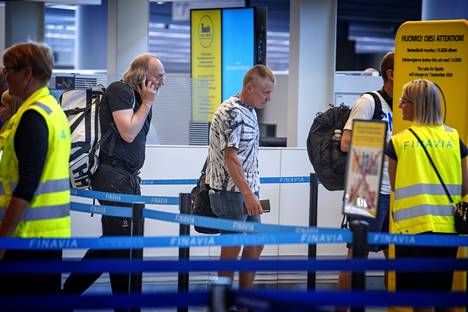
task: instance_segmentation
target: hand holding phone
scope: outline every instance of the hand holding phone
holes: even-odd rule
[[[154,84],[152,84],[150,80],[146,79],[145,79],[140,83],[138,93],[139,91],[143,103],[147,103],[146,105],[150,106],[153,104],[156,94],[157,91]]]
[[[271,210],[270,206],[270,202],[269,199],[264,199],[260,200],[260,203],[262,207],[262,211],[265,213],[266,212],[270,212]]]

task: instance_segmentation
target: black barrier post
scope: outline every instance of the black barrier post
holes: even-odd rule
[[[318,196],[318,176],[314,173],[310,173],[310,182],[309,211],[309,227],[316,227],[317,225]],[[315,271],[309,271],[307,274],[307,290],[315,290],[316,284],[316,275]],[[316,244],[308,244],[308,259],[316,259]]]
[[[354,220],[350,223],[350,227],[352,232],[352,258],[355,259],[363,258],[367,258],[368,252],[368,229],[369,223],[363,220]],[[353,291],[358,290],[365,290],[365,272],[352,272],[352,279],[351,286]],[[351,307],[351,312],[363,312],[365,311],[364,307]]]
[[[231,304],[231,282],[230,278],[226,277],[218,277],[211,280],[210,285],[210,301],[209,312],[227,312],[229,307]]]
[[[132,237],[140,236],[144,236],[144,218],[143,216],[144,204],[134,203],[132,206],[132,226],[131,233]],[[137,273],[132,273],[130,276],[130,293],[135,294],[141,294],[142,288],[142,272]],[[130,260],[143,260],[143,249],[130,249]],[[136,309],[131,309],[128,311],[137,312],[142,310],[138,308]]]
[[[186,193],[179,193],[179,209],[181,214],[190,214],[191,206],[191,199],[190,194]],[[184,293],[188,292],[189,286],[189,272],[185,273],[179,272],[178,275],[178,293]],[[179,248],[179,260],[189,260],[190,254],[190,248]],[[179,235],[182,236],[186,235],[190,235],[190,225],[179,224]],[[177,310],[179,312],[187,312],[189,307],[178,307]]]

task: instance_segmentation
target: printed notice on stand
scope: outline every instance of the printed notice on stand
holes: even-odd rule
[[[421,78],[430,80],[436,77],[445,77],[449,78],[454,77],[457,65],[462,62],[463,57],[460,52],[459,43],[464,44],[465,38],[464,34],[453,34],[427,34],[401,35],[401,41],[409,44],[406,50],[406,55],[402,57],[401,62],[411,64],[412,69],[408,74],[409,77],[415,79]]]
[[[348,154],[346,174],[345,197],[343,212],[346,214],[371,218],[375,218],[377,214],[378,202],[384,157],[384,150],[387,127],[387,123],[381,121],[353,120],[353,127],[350,152]]]

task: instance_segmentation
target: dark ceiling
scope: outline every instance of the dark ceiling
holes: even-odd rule
[[[358,70],[362,70],[368,67],[378,68],[381,56],[387,52],[394,50],[394,38],[400,25],[406,21],[421,20],[421,0],[338,0],[337,17],[337,39],[336,70],[343,70],[347,71]]]
[[[407,20],[419,20],[421,16],[421,0],[338,0],[338,19],[343,21],[354,22],[369,22],[378,24],[382,23],[397,24]]]

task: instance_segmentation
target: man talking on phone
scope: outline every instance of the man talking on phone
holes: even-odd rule
[[[261,109],[270,101],[276,79],[270,69],[263,65],[256,65],[245,74],[241,91],[223,102],[215,113],[210,127],[208,152],[209,158],[206,175],[207,182],[212,190],[209,195],[212,210],[218,217],[233,220],[253,222],[260,222],[262,207],[258,198],[260,185],[258,162],[259,142],[259,129],[257,120],[256,109]],[[223,246],[221,250],[220,259],[237,259],[241,251],[241,246]],[[257,246],[244,246],[242,253],[242,259],[258,259],[264,246]],[[239,288],[250,288],[254,280],[255,272],[240,272],[239,277]],[[234,272],[220,272],[218,275],[233,278]]]
[[[149,131],[152,114],[151,108],[161,86],[165,84],[165,70],[159,58],[149,53],[144,53],[135,58],[121,80],[111,83],[106,90],[100,106],[100,115],[101,133],[105,134],[110,128],[111,136],[102,143],[99,156],[100,166],[91,179],[92,189],[97,191],[140,195],[140,179],[138,175],[145,159],[145,152],[146,138]],[[102,216],[102,228],[103,236],[131,236],[131,218],[124,217]],[[64,284],[64,293],[71,294],[82,294],[102,273],[94,274],[71,274]],[[84,259],[114,258],[129,258],[130,250],[95,250],[91,249],[85,254]],[[110,279],[113,293],[127,293],[129,289],[129,274],[111,274]],[[105,201],[100,201],[102,205],[131,206],[130,204]]]

